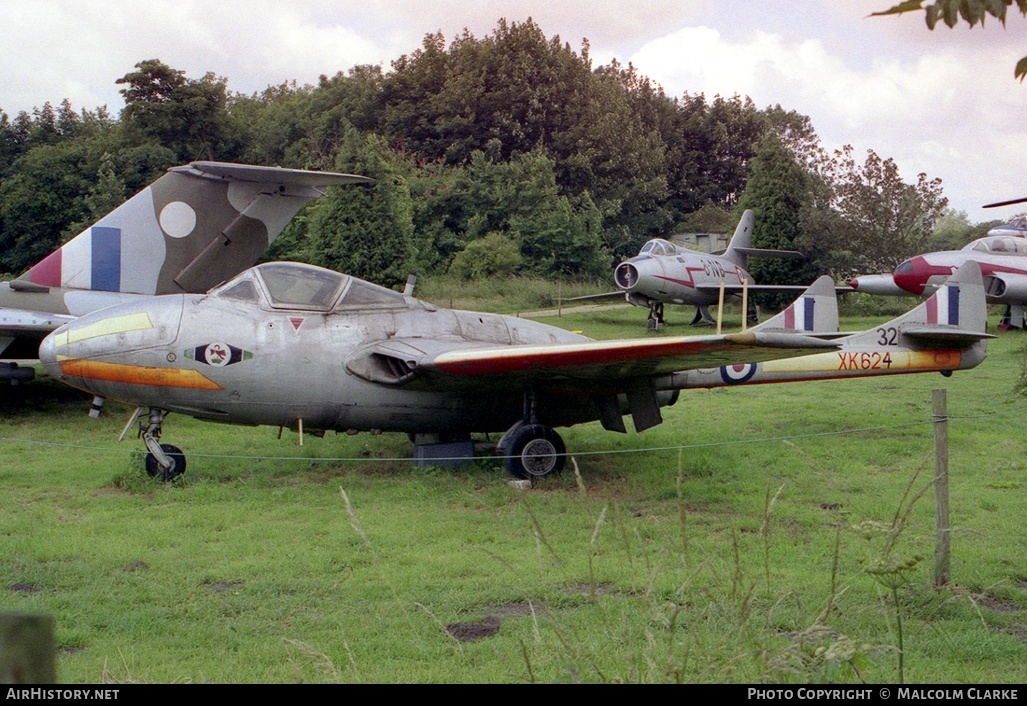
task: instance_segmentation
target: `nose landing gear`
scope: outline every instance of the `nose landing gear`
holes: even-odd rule
[[[162,410],[151,407],[146,423],[140,422],[139,432],[149,452],[145,458],[145,468],[148,475],[163,482],[170,482],[182,474],[186,468],[186,459],[180,448],[170,444],[161,444],[159,440],[166,413]],[[136,409],[136,420],[140,415],[141,409]]]

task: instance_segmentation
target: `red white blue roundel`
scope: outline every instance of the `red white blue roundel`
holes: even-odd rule
[[[720,374],[723,381],[728,385],[732,385],[744,383],[750,380],[755,374],[757,370],[757,364],[738,364],[730,366],[722,366],[720,369]]]

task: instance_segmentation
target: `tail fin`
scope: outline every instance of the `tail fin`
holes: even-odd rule
[[[811,334],[828,334],[837,333],[839,329],[839,319],[835,285],[831,277],[824,275],[811,284],[792,304],[778,314],[749,330],[784,332],[797,332]]]
[[[734,233],[723,255],[724,258],[744,268],[747,267],[747,250],[751,249],[752,234],[754,223],[754,214],[752,210],[747,209],[743,213]]]
[[[944,344],[949,346],[964,347],[993,336],[986,333],[987,321],[987,308],[980,265],[974,261],[967,261],[928,299],[910,311],[886,323],[862,333],[852,335],[841,340],[843,348],[852,345],[904,345],[914,348],[923,348],[930,345]]]
[[[755,248],[751,247],[754,223],[754,213],[747,208],[744,212],[723,256],[726,259],[743,268],[747,268],[747,260],[749,256],[776,257],[776,258],[795,259],[805,257],[802,253],[795,251]]]
[[[197,162],[169,169],[166,174],[33,267],[16,281],[24,285],[143,294],[202,292],[253,265],[305,203],[320,196],[327,185],[373,183],[369,178],[351,175],[214,162]]]

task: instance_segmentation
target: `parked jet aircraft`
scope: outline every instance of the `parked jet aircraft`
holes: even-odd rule
[[[785,311],[752,330],[733,334],[594,342],[576,333],[516,317],[448,310],[334,271],[297,263],[269,263],[252,268],[204,295],[172,295],[123,304],[80,318],[49,335],[41,345],[40,357],[52,376],[90,393],[138,405],[136,416],[148,452],[148,473],[170,480],[186,468],[180,449],[158,442],[169,411],[222,422],[321,430],[384,430],[410,433],[418,459],[472,455],[471,433],[507,430],[500,444],[508,472],[517,477],[542,476],[562,468],[566,446],[553,428],[597,420],[608,430],[626,432],[622,415],[631,414],[637,432],[662,423],[660,408],[675,402],[681,389],[715,385],[965,369],[985,358],[985,306],[979,269],[971,262],[931,299],[907,315],[864,333],[833,340],[818,335],[838,331],[833,282],[823,277]],[[786,364],[794,356],[810,356],[810,366]]]
[[[958,251],[944,251],[928,253],[911,258],[898,265],[892,274],[862,275],[850,281],[850,286],[857,291],[878,295],[920,295],[933,293],[963,262],[973,261],[978,263],[982,271],[988,304],[1006,304],[1006,310],[1000,322],[1000,329],[1024,328],[1027,299],[1027,238],[1008,235],[993,235],[975,239]]]
[[[1027,261],[1010,256],[1027,256],[1027,216],[1020,215],[1007,224],[990,229],[986,236],[973,240],[957,251],[940,251],[917,256],[899,264],[892,274],[861,275],[848,283],[855,290],[869,294],[898,296],[930,294],[953,272],[964,262],[971,260],[978,262],[981,267],[988,304],[1006,304],[1006,309],[999,326],[1000,330],[1011,328],[1025,329],[1025,305],[1027,301]],[[1026,197],[996,203],[988,204],[982,208],[1002,207],[1027,202]]]
[[[575,300],[626,298],[629,303],[649,308],[648,327],[654,331],[664,323],[664,304],[696,305],[696,313],[691,323],[695,324],[702,320],[715,323],[707,307],[719,302],[721,284],[728,297],[740,297],[743,291],[782,291],[801,292],[806,286],[774,285],[756,285],[746,269],[749,256],[801,258],[803,254],[793,251],[770,250],[751,248],[754,213],[746,209],[725,251],[716,254],[694,251],[663,239],[649,240],[641,249],[638,255],[623,262],[614,269],[614,281],[621,291],[575,298]]]
[[[320,196],[328,185],[369,183],[374,180],[353,175],[212,162],[197,162],[174,168],[13,281],[0,284],[0,353],[6,359],[37,358],[38,344],[46,334],[78,316],[127,300],[169,293],[202,292],[252,266],[304,204]],[[0,380],[30,379],[35,370],[0,363]]]

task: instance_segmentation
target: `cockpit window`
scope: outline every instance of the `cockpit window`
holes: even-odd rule
[[[234,284],[219,292],[218,296],[231,299],[250,302],[259,302],[259,295],[255,283],[249,279],[245,279]]]
[[[335,309],[358,308],[393,307],[402,306],[406,303],[403,294],[360,280],[351,278],[352,283]]]
[[[294,263],[268,263],[257,268],[270,296],[272,307],[320,310],[327,310],[334,302],[343,286],[349,277],[329,270],[314,266]]]
[[[672,255],[677,254],[677,248],[671,242],[661,239],[655,239],[647,242],[640,250],[640,254],[650,254],[655,256]]]

